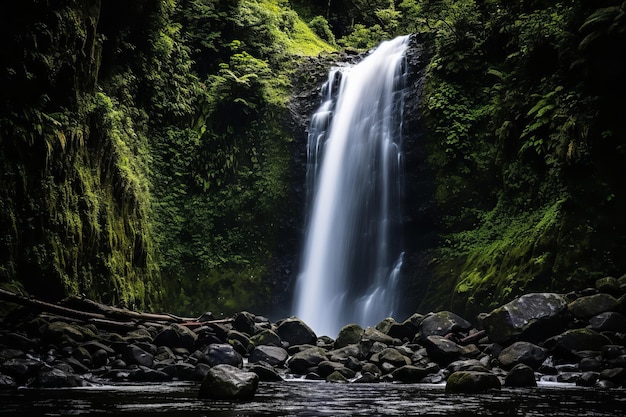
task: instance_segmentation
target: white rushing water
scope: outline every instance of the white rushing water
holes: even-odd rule
[[[309,129],[307,183],[311,194],[306,239],[294,302],[295,315],[310,325],[317,334],[335,337],[342,326],[349,323],[357,323],[363,326],[373,325],[394,313],[398,296],[396,290],[403,259],[401,236],[401,201],[404,187],[401,142],[402,113],[406,66],[404,57],[409,37],[400,37],[383,43],[357,65],[351,67],[333,68],[323,89],[322,104],[312,118]]]

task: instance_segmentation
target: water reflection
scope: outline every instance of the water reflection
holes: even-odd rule
[[[314,382],[261,383],[254,401],[248,402],[202,401],[196,399],[198,384],[180,383],[145,385],[127,385],[105,386],[75,389],[37,390],[21,390],[17,392],[0,392],[0,415],[57,416],[100,416],[131,415],[137,417],[158,415],[195,417],[232,416],[396,416],[404,415],[421,416],[553,416],[600,417],[621,415],[626,406],[626,390],[592,390],[563,385],[543,385],[536,389],[517,389],[477,395],[446,394],[442,385],[353,384],[343,385]]]

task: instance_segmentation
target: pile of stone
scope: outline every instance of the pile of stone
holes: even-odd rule
[[[374,327],[363,328],[356,324],[345,325],[334,340],[327,336],[318,337],[307,324],[294,317],[275,322],[248,312],[240,312],[229,320],[197,322],[193,324],[143,322],[123,331],[109,323],[77,320],[55,315],[17,310],[3,320],[0,332],[0,389],[14,389],[20,386],[48,388],[125,382],[150,383],[179,380],[200,382],[199,398],[246,399],[253,397],[259,382],[305,379],[344,383],[445,383],[449,392],[478,392],[503,387],[533,387],[541,380],[569,383],[587,387],[606,388],[626,387],[626,276],[619,279],[608,277],[597,282],[595,288],[569,294],[541,293],[527,294],[477,318],[476,325],[449,311],[414,315],[401,322],[387,318]]]

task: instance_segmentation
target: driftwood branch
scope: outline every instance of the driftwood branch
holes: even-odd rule
[[[9,302],[29,307],[42,312],[50,313],[67,318],[82,320],[102,327],[115,328],[119,330],[136,328],[137,323],[154,322],[160,324],[171,324],[176,323],[191,328],[196,328],[209,323],[228,323],[233,319],[207,320],[202,320],[195,318],[180,317],[169,314],[147,313],[134,311],[98,303],[91,300],[76,297],[68,299],[66,303],[72,307],[59,305],[20,295],[0,288],[0,299]]]

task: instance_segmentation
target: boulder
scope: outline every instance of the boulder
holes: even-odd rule
[[[277,382],[282,381],[282,378],[278,372],[270,365],[264,362],[257,362],[250,367],[250,371],[256,373],[259,377],[259,381],[270,382]]]
[[[583,296],[569,303],[568,308],[569,312],[575,317],[584,319],[592,317],[605,312],[616,310],[619,304],[617,299],[610,295],[603,293],[593,295]]]
[[[612,276],[608,276],[603,278],[596,280],[595,284],[595,288],[601,292],[609,294],[619,298],[622,292],[620,288],[620,283],[618,279]]]
[[[511,345],[503,349],[498,356],[498,360],[504,369],[510,369],[519,364],[524,364],[534,369],[538,369],[541,364],[546,360],[546,350],[543,348],[528,342],[516,342]]]
[[[417,383],[419,382],[430,373],[431,369],[427,367],[418,366],[412,365],[404,365],[395,370],[391,373],[393,380],[398,382],[405,383]]]
[[[258,386],[259,378],[256,373],[243,371],[236,367],[226,364],[218,364],[210,369],[199,388],[198,399],[237,400],[248,400],[253,398],[256,392]]]
[[[356,374],[355,372],[346,367],[340,363],[328,361],[323,361],[318,364],[318,374],[323,378],[324,378],[330,375],[334,372],[338,372],[346,378],[353,378]]]
[[[304,374],[308,369],[316,366],[323,361],[327,360],[327,353],[324,349],[317,347],[312,347],[301,352],[294,354],[288,362],[288,367],[293,371],[299,374]]]
[[[568,322],[567,315],[567,300],[562,296],[555,293],[531,293],[522,296],[494,310],[481,318],[480,323],[482,328],[486,330],[492,342],[505,344],[518,340],[523,340],[538,343],[565,330]]]
[[[152,367],[154,363],[153,360],[153,355],[134,344],[130,344],[123,350],[122,355],[123,360],[129,365],[133,365],[134,364],[148,367]]]
[[[492,389],[501,389],[501,384],[497,376],[491,373],[470,371],[459,371],[451,374],[446,381],[446,392],[453,393],[474,393],[483,392]]]
[[[157,346],[166,346],[170,348],[182,347],[192,351],[198,338],[198,335],[188,328],[177,324],[172,324],[167,328],[158,333],[152,342]]]
[[[613,332],[626,333],[626,318],[623,314],[615,312],[604,312],[589,318],[589,328],[596,331],[601,332],[608,331]]]
[[[578,386],[589,387],[593,387],[599,379],[600,373],[595,371],[584,371],[580,376],[576,382],[577,387]]]
[[[378,363],[382,364],[385,363],[389,363],[395,367],[400,367],[406,365],[410,365],[411,361],[409,357],[405,356],[396,349],[392,348],[387,348],[378,354]]]
[[[421,322],[419,330],[422,340],[426,340],[427,337],[432,336],[445,336],[450,333],[457,333],[463,331],[467,331],[472,328],[471,323],[454,313],[447,311],[442,311],[429,315],[427,315]]]
[[[297,345],[309,344],[313,345],[316,343],[317,337],[313,330],[301,320],[295,317],[291,317],[282,321],[276,330],[276,332],[280,338],[288,343],[292,346]]]
[[[280,337],[273,330],[265,329],[250,338],[250,342],[251,342],[256,346],[267,345],[281,347],[282,345]]]
[[[505,382],[504,385],[508,387],[532,387],[537,386],[534,370],[530,367],[523,363],[519,363],[512,368],[505,378]]]
[[[437,363],[446,365],[460,358],[462,352],[462,348],[454,342],[441,336],[428,336],[424,343],[429,357]]]
[[[243,357],[229,344],[211,344],[204,351],[200,361],[207,364],[212,367],[222,364],[227,364],[238,368],[243,366]]]
[[[341,372],[337,371],[335,371],[326,377],[326,382],[335,383],[348,383],[349,381]]]
[[[249,336],[251,336],[257,333],[257,328],[255,324],[255,316],[249,312],[243,311],[235,314],[232,325],[235,330],[240,332],[245,333]]]
[[[249,360],[250,363],[254,363],[263,361],[274,367],[282,367],[286,361],[288,357],[287,351],[282,348],[275,346],[263,345],[256,347],[250,355]]]
[[[39,388],[59,388],[78,387],[83,386],[83,382],[80,377],[72,373],[67,372],[60,369],[47,367],[42,369],[41,370],[35,380],[34,385]]]
[[[345,326],[340,330],[334,345],[335,349],[337,349],[353,344],[359,343],[364,332],[363,328],[357,324],[350,324]]]
[[[574,352],[583,350],[600,351],[604,345],[611,345],[611,341],[608,337],[589,329],[581,328],[568,330],[543,342],[543,347],[552,352],[570,355]]]
[[[373,343],[378,342],[387,345],[398,345],[402,344],[400,340],[395,339],[372,327],[367,327],[363,333],[362,340],[367,343]]]

